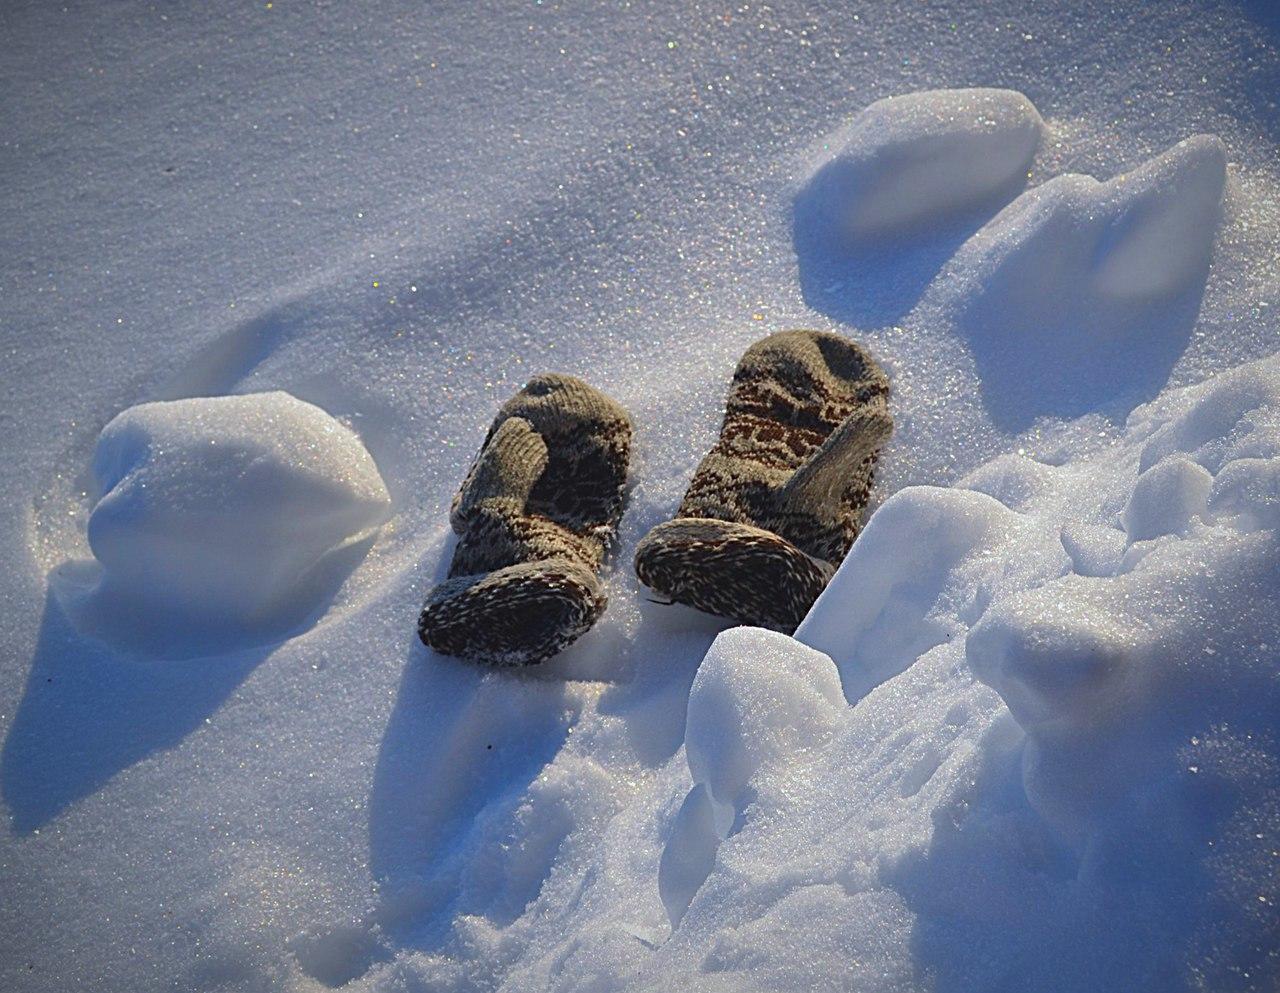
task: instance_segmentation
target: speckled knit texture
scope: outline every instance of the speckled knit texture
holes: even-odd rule
[[[792,632],[832,576],[857,535],[870,494],[876,458],[893,428],[887,405],[889,380],[868,352],[854,342],[832,333],[796,330],[777,333],[751,346],[734,372],[719,440],[697,469],[674,520],[654,528],[638,546],[635,559],[637,575],[649,587],[670,599],[746,623]]]
[[[501,408],[473,465],[454,500],[449,521],[459,537],[447,580],[431,590],[420,616],[419,635],[428,646],[443,653],[493,665],[512,666],[537,664],[555,655],[591,627],[606,607],[606,597],[597,575],[621,517],[633,429],[628,413],[609,397],[580,380],[567,375],[545,374],[535,378]]]

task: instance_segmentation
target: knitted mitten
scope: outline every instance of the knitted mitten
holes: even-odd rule
[[[441,652],[495,665],[513,666],[540,663],[563,649],[593,625],[607,602],[597,574],[621,517],[632,430],[629,414],[606,395],[572,376],[549,374],[536,377],[500,409],[476,461],[453,501],[449,522],[459,538],[447,580],[430,591],[418,623],[423,643]]]
[[[774,334],[750,347],[735,370],[719,440],[697,469],[675,519],[654,528],[638,546],[634,563],[641,582],[671,599],[748,624],[794,631],[834,573],[859,531],[879,450],[893,430],[887,406],[888,379],[869,353],[855,343],[831,333],[797,330]]]

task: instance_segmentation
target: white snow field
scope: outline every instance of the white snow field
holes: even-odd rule
[[[13,3],[0,7],[4,384],[0,540],[0,989],[8,991],[785,991],[1262,991],[1280,987],[1280,10],[1266,0],[693,3]],[[637,540],[674,512],[693,469],[715,437],[732,366],[765,333],[807,325],[866,343],[890,372],[894,421],[866,531],[793,639],[651,601],[629,569]],[[580,375],[627,406],[637,425],[630,491],[602,622],[559,658],[531,672],[489,671],[427,651],[416,638],[417,609],[451,556],[448,505],[500,402],[545,369]]]

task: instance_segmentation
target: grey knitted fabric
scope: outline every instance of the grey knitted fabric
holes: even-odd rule
[[[449,522],[459,538],[447,580],[430,591],[419,620],[419,636],[428,646],[443,653],[499,666],[536,665],[560,651],[592,626],[604,609],[607,600],[597,575],[622,513],[632,431],[629,414],[609,397],[580,380],[567,375],[545,374],[535,378],[501,408],[474,464],[454,499]]]
[[[893,427],[887,404],[888,379],[865,348],[835,334],[804,330],[780,332],[752,345],[735,370],[719,440],[698,467],[674,520],[654,528],[639,544],[635,558],[636,573],[646,585],[670,599],[742,622],[792,632],[809,610],[856,538],[870,493],[875,462]]]

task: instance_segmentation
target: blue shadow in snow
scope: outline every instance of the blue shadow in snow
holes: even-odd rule
[[[318,622],[353,569],[360,563],[373,543],[373,535],[336,550],[324,558],[300,595],[298,608],[255,627],[231,632],[210,630],[197,635],[125,615],[120,629],[133,641],[125,651],[84,635],[72,623],[55,588],[84,563],[68,563],[51,575],[38,639],[25,691],[0,755],[0,789],[15,831],[24,835],[44,825],[72,802],[96,791],[115,774],[158,750],[175,746],[200,725],[275,647]]]
[[[378,757],[370,803],[370,863],[373,876],[380,882],[382,901],[372,918],[384,935],[399,944],[424,949],[434,947],[446,936],[456,901],[461,898],[466,845],[475,838],[476,821],[491,803],[500,805],[520,795],[564,746],[576,709],[565,682],[511,671],[490,670],[431,652],[414,640]],[[477,906],[466,910],[494,916],[495,907]]]
[[[1029,428],[1038,416],[1071,418],[1097,411],[1119,422],[1135,407],[1155,397],[1166,384],[1175,365],[1186,350],[1199,315],[1208,274],[1207,266],[1177,298],[1148,307],[1134,306],[1132,316],[1111,320],[1122,328],[1100,327],[1091,318],[1060,315],[1055,325],[1028,327],[1011,324],[1001,311],[999,301],[989,307],[984,296],[969,302],[957,326],[971,347],[979,375],[984,403],[995,424],[1014,433]]]
[[[825,164],[798,192],[793,201],[792,239],[798,260],[800,286],[805,304],[839,322],[867,328],[889,325],[911,311],[942,268],[965,241],[1021,192],[1022,182],[1001,190],[971,209],[902,235],[851,240],[838,226],[838,205],[848,194],[842,190],[849,184],[845,164],[838,160]]]
[[[1230,844],[1239,789],[1227,767],[1197,776],[1180,775],[1181,767],[1149,794],[1137,790],[1125,815],[1099,828],[1080,858],[1058,844],[1028,803],[1022,784],[1022,747],[989,747],[968,794],[972,801],[947,803],[934,812],[934,828],[928,848],[898,861],[886,880],[900,895],[913,918],[911,951],[917,986],[943,993],[1027,993],[1091,993],[1098,990],[1143,990],[1184,993],[1203,988],[1238,991],[1272,989],[1278,968],[1265,937],[1267,922],[1259,916],[1227,933],[1222,922],[1247,920],[1230,888],[1216,884],[1209,867]],[[1236,728],[1237,746],[1252,739]]]
[[[968,794],[974,800],[945,804],[934,812],[930,845],[899,860],[885,880],[898,892],[914,920],[910,944],[912,966],[919,986],[947,993],[987,990],[997,993],[1058,990],[1058,985],[1042,985],[1047,970],[1073,975],[1073,966],[1061,960],[1063,942],[1052,931],[1062,920],[1060,903],[1078,869],[1074,857],[1057,845],[1027,803],[1022,785],[1020,740],[996,747],[988,740],[983,764]],[[1052,969],[1046,970],[1041,959],[1054,958]]]
[[[1276,4],[1275,0],[1242,0],[1242,7],[1247,16],[1274,32],[1280,33],[1280,5]]]
[[[43,826],[74,801],[95,792],[115,774],[156,751],[175,746],[202,723],[267,654],[262,648],[217,659],[135,661],[79,634],[64,613],[56,595],[47,595],[37,646],[26,688],[0,757],[0,787],[15,833],[26,834]]]

